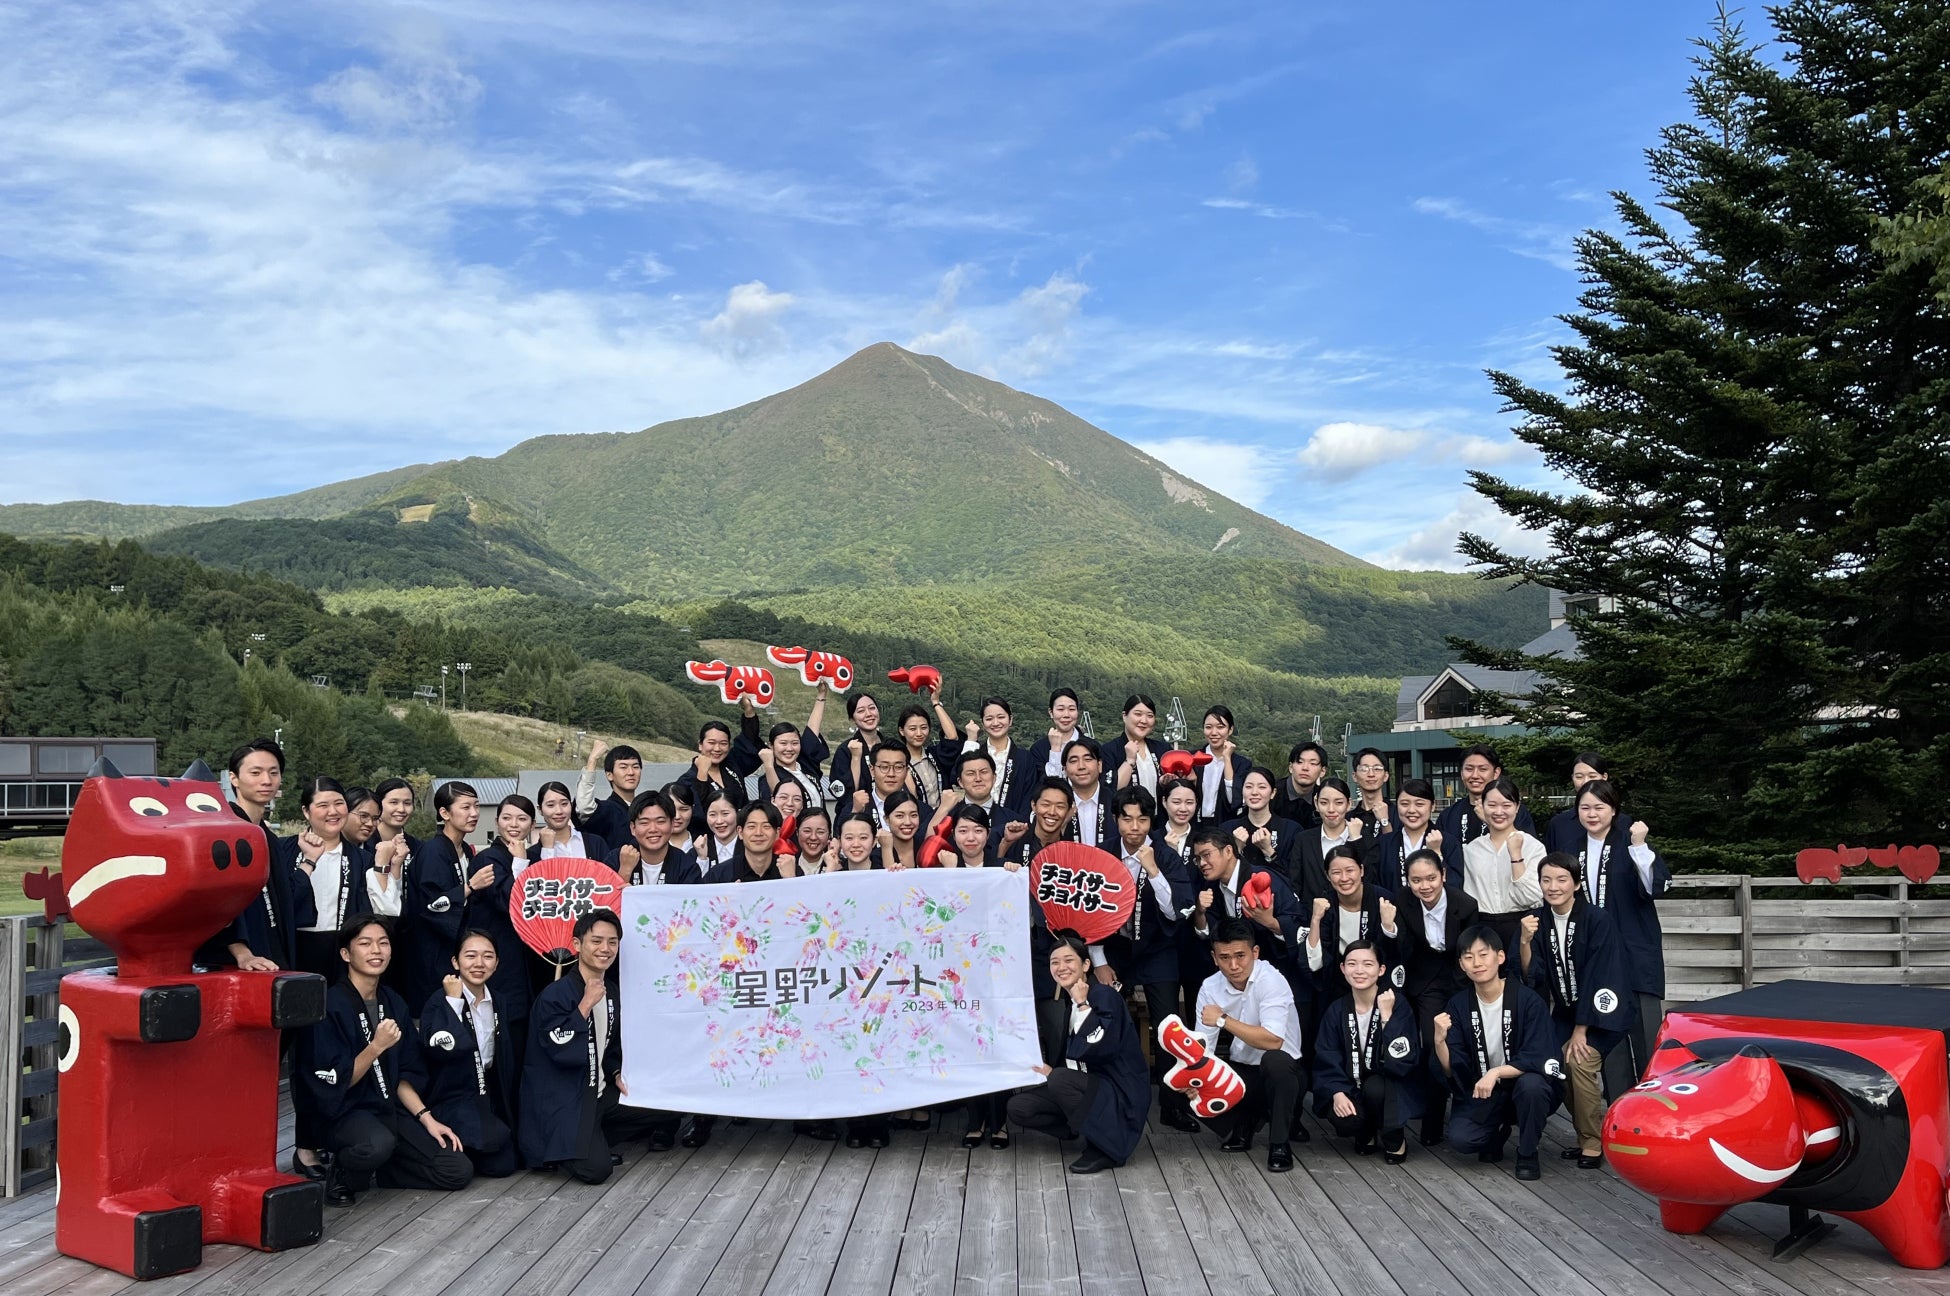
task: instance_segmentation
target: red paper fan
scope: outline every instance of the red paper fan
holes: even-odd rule
[[[573,926],[579,917],[597,908],[608,909],[619,914],[623,881],[610,867],[591,859],[560,857],[530,863],[515,880],[510,899],[510,917],[518,934],[530,948],[559,965],[572,961]]]
[[[1072,930],[1087,942],[1096,943],[1120,929],[1135,909],[1137,894],[1129,870],[1120,859],[1101,849],[1065,841],[1042,849],[1032,860],[1032,887],[1051,931]]]

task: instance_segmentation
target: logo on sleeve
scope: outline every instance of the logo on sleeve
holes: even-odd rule
[[[568,1045],[575,1037],[575,1031],[568,1029],[557,1029],[549,1032],[549,1037],[552,1042],[558,1045]]]
[[[1399,1060],[1406,1058],[1410,1052],[1410,1041],[1405,1037],[1398,1037],[1389,1043],[1387,1051],[1390,1057]]]
[[[1101,1043],[1105,1037],[1105,1028],[1100,1026],[1086,1037],[1086,1044],[1095,1045]]]
[[[441,1030],[433,1034],[429,1039],[429,1043],[433,1046],[449,1051],[454,1050],[456,1042],[455,1038],[449,1031]]]
[[[1563,1067],[1557,1058],[1548,1059],[1543,1068],[1544,1074],[1553,1078],[1562,1079],[1564,1075]]]
[[[338,1081],[336,1069],[323,1069],[313,1072],[316,1078],[329,1085],[336,1085]]]
[[[1606,987],[1595,992],[1592,1005],[1599,1014],[1609,1014],[1614,1012],[1618,1009],[1620,1002],[1618,994]]]
[[[1398,989],[1405,987],[1405,970],[1403,966],[1398,964],[1390,973],[1390,978],[1392,985]]]
[[[444,913],[449,911],[451,907],[451,901],[449,897],[443,895],[430,902],[427,907],[429,912],[438,913]]]

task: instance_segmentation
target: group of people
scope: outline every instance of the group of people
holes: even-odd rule
[[[1230,1151],[1249,1151],[1264,1129],[1268,1170],[1291,1170],[1294,1144],[1310,1140],[1302,1109],[1362,1152],[1403,1160],[1411,1133],[1499,1162],[1514,1134],[1517,1177],[1535,1179],[1544,1120],[1566,1102],[1580,1141],[1565,1157],[1597,1167],[1604,1102],[1641,1075],[1663,1004],[1663,964],[1656,904],[1670,876],[1594,753],[1577,757],[1575,802],[1538,831],[1489,747],[1463,752],[1460,798],[1440,808],[1426,780],[1392,781],[1379,751],[1355,752],[1347,784],[1317,742],[1295,744],[1284,775],[1253,764],[1237,750],[1232,712],[1218,705],[1205,712],[1203,756],[1187,775],[1155,736],[1156,704],[1131,696],[1120,735],[1102,744],[1080,732],[1076,693],[1060,688],[1048,700],[1048,730],[1020,744],[1009,701],[989,697],[962,728],[935,695],[898,713],[887,735],[878,701],[864,690],[847,695],[847,736],[825,742],[823,685],[804,725],[706,722],[689,769],[666,787],[646,790],[638,751],[596,744],[574,790],[557,781],[494,805],[491,846],[471,845],[483,808],[473,787],[451,780],[434,791],[435,835],[408,837],[414,790],[396,779],[367,791],[318,777],[302,788],[303,830],[271,840],[267,887],[208,953],[246,968],[301,968],[333,979],[326,1019],[291,1041],[298,1173],[326,1179],[328,1200],[347,1203],[372,1182],[446,1189],[529,1165],[601,1183],[634,1137],[657,1149],[708,1142],[714,1119],[625,1104],[615,965],[621,921],[605,909],[579,919],[567,974],[526,951],[508,918],[510,892],[529,863],[555,855],[604,860],[632,885],[766,882],[817,873],[925,866],[1025,869],[1042,849],[1066,840],[1099,847],[1127,867],[1139,899],[1121,930],[1096,943],[1049,927],[1038,904],[1026,906],[1043,1084],[966,1102],[965,1147],[1007,1147],[1012,1127],[1080,1140],[1079,1175],[1122,1165],[1140,1143],[1156,1090],[1160,1122],[1193,1133],[1210,1124]],[[1173,1059],[1156,1036],[1171,1015],[1240,1075],[1244,1100],[1204,1121],[1165,1079]],[[263,825],[282,785],[282,753],[268,739],[241,747],[229,762],[236,814]],[[797,1126],[806,1135],[884,1147],[895,1125],[927,1125],[928,1111]]]

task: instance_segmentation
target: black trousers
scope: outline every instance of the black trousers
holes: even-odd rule
[[[1266,1126],[1271,1145],[1289,1141],[1302,1090],[1299,1063],[1282,1050],[1263,1053],[1257,1065],[1232,1060],[1231,1064],[1246,1086],[1246,1097],[1234,1111],[1205,1122],[1225,1135],[1243,1130],[1248,1139],[1262,1125]]]
[[[967,1115],[967,1130],[972,1131],[987,1130],[991,1133],[1008,1128],[1008,1103],[1015,1090],[1004,1090],[968,1099],[964,1104]]]
[[[1423,1140],[1433,1142],[1441,1137],[1449,1101],[1449,1087],[1430,1073],[1423,1076],[1424,1100],[1421,1122]],[[1436,1033],[1434,1018],[1445,1011],[1448,1000],[1455,991],[1446,984],[1422,989],[1415,995],[1414,1004],[1423,1043],[1429,1056],[1433,1056]]]
[[[1331,1103],[1327,1120],[1337,1134],[1364,1142],[1372,1142],[1378,1134],[1383,1135],[1387,1147],[1392,1150],[1398,1143],[1403,1122],[1403,1081],[1371,1072],[1364,1078],[1358,1092],[1347,1094],[1357,1109],[1353,1115],[1344,1117],[1332,1113]]]
[[[1052,1070],[1043,1085],[1020,1090],[1008,1099],[1007,1112],[1010,1123],[1018,1127],[1050,1134],[1060,1139],[1079,1137],[1100,1077],[1060,1065]]]
[[[1067,1045],[1069,1030],[1069,1009],[1066,997],[1058,998],[1038,999],[1036,1006],[1036,1018],[1039,1044],[1044,1063],[1056,1071],[1066,1069]]]
[[[676,1120],[673,1114],[620,1104],[620,1096],[613,1083],[606,1086],[601,1096],[594,1101],[584,1100],[577,1142],[577,1154],[572,1160],[561,1163],[560,1168],[582,1183],[597,1184],[605,1183],[614,1169],[611,1163],[612,1143],[621,1143],[634,1138],[645,1138],[664,1122]]]
[[[452,1191],[465,1187],[475,1174],[467,1154],[442,1147],[418,1120],[413,1119],[395,1102],[380,1110],[362,1109],[347,1115],[329,1128],[323,1144],[335,1153],[335,1171],[354,1192],[367,1189],[375,1177],[382,1187]]]
[[[339,944],[337,932],[293,931],[298,971],[315,973],[325,977],[328,986],[339,978],[344,965],[338,954]],[[294,1082],[290,1088],[293,1110],[295,1147],[316,1150],[324,1146],[328,1135],[328,1123],[318,1112],[311,1099],[309,1089]],[[286,1047],[293,1036],[286,1032]],[[295,1075],[296,1061],[295,1054],[291,1061]],[[404,1023],[402,1029],[410,1029],[410,1023]]]
[[[1148,1037],[1146,1042],[1151,1061],[1150,1070],[1153,1083],[1159,1088],[1159,1102],[1188,1109],[1189,1101],[1182,1093],[1164,1088],[1161,1080],[1174,1061],[1158,1042],[1157,1034],[1158,1026],[1166,1017],[1178,1013],[1180,987],[1174,982],[1147,982],[1138,987],[1144,998]]]
[[[510,1176],[520,1169],[521,1162],[509,1115],[506,1110],[498,1086],[491,1084],[488,1097],[483,1101],[479,1117],[481,1133],[477,1146],[462,1145],[479,1176],[498,1178]]]
[[[1604,1070],[1605,1085],[1608,1097],[1615,1098],[1633,1087],[1644,1074],[1651,1057],[1652,1043],[1663,1021],[1664,1011],[1662,997],[1641,991],[1637,996],[1637,1012],[1621,1046],[1614,1049],[1607,1055]]]
[[[1512,1080],[1499,1081],[1490,1099],[1457,1098],[1448,1124],[1448,1142],[1457,1152],[1499,1151],[1514,1126],[1518,1137],[1517,1156],[1524,1158],[1535,1158],[1546,1120],[1559,1103],[1559,1083],[1539,1073],[1526,1071]]]

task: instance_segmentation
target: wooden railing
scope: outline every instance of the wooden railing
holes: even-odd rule
[[[0,1131],[0,1198],[17,1196],[54,1178],[59,1036],[58,1013],[59,981],[64,974],[113,964],[101,944],[88,938],[67,939],[65,926],[37,916],[0,917],[0,1062],[0,1113],[6,1120]]]
[[[1842,885],[1872,895],[1839,895],[1830,883],[1803,884],[1792,878],[1754,878],[1744,875],[1713,874],[1675,876],[1672,892],[1658,902],[1663,931],[1668,1003],[1688,1003],[1756,985],[1798,978],[1890,985],[1950,986],[1950,899],[1912,899],[1912,885],[1899,875],[1848,877]]]

